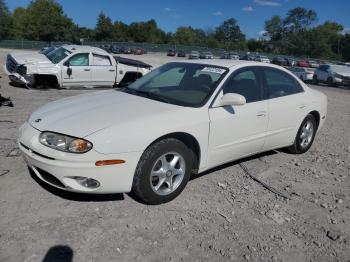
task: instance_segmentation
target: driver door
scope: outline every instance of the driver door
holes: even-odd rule
[[[67,60],[64,63],[62,67],[62,82],[64,87],[77,86],[87,86],[91,85],[91,68],[89,64],[89,53],[79,53],[81,54],[76,54],[72,56]]]
[[[210,125],[209,150],[208,166],[211,167],[250,155],[261,152],[266,136],[268,121],[268,105],[261,83],[260,70],[254,67],[247,67],[234,72],[225,83],[219,95],[211,108],[209,108]],[[242,95],[246,98],[246,104],[238,106],[215,107],[215,103],[226,93],[236,93]]]

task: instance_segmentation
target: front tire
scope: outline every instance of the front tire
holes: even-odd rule
[[[168,138],[155,143],[145,150],[138,164],[134,177],[132,189],[132,193],[140,200],[145,203],[154,205],[169,202],[178,196],[184,189],[190,177],[192,166],[192,157],[191,152],[187,146],[182,142],[173,138]]]
[[[287,148],[289,152],[296,154],[301,154],[307,152],[310,148],[311,147],[315,137],[317,129],[317,124],[314,116],[310,114],[309,113],[303,121],[298,131],[293,145],[288,148]]]
[[[315,75],[314,74],[313,79],[312,81],[314,85],[318,85],[318,82],[317,75]]]

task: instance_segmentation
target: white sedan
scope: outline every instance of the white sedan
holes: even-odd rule
[[[160,204],[171,200],[178,196],[185,187],[192,173],[199,173],[225,163],[261,152],[286,147],[292,152],[299,154],[308,151],[312,144],[317,131],[321,128],[325,121],[327,110],[327,100],[325,95],[310,88],[288,71],[278,66],[249,61],[221,60],[175,62],[163,65],[125,88],[80,95],[52,102],[34,112],[20,129],[19,146],[28,165],[40,179],[53,186],[68,191],[91,193],[109,193],[132,192],[143,201],[150,204]]]

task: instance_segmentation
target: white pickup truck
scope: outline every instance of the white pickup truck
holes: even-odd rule
[[[113,56],[99,48],[90,46],[70,45],[63,45],[48,53],[36,53],[38,52],[8,54],[4,69],[12,82],[19,84],[23,84],[29,87],[55,87],[59,88],[78,87],[103,87],[122,86],[134,81],[150,71],[151,66],[140,61]]]

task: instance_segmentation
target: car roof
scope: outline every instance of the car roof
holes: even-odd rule
[[[281,68],[280,66],[276,66],[276,65],[259,62],[254,61],[238,60],[230,60],[216,59],[204,60],[197,59],[193,60],[189,60],[179,61],[180,62],[187,63],[191,63],[209,65],[218,66],[223,67],[230,68],[242,65],[251,66],[264,66],[277,68]]]
[[[82,45],[63,45],[61,46],[68,50],[72,52],[73,53],[88,52],[92,52],[104,54],[108,54],[109,53],[100,48],[92,46]]]

